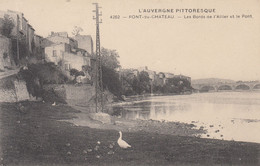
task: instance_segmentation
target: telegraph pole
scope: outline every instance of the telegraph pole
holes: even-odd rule
[[[17,29],[16,35],[16,39],[17,53],[17,64],[20,65],[19,62],[20,58],[19,51],[19,28],[20,24],[19,20],[19,16],[17,14],[17,27],[16,31]]]
[[[102,8],[98,6],[98,3],[93,3],[94,6],[95,4],[96,10],[92,10],[94,11],[96,16],[92,16],[94,17],[92,18],[96,20],[96,54],[95,61],[96,59],[95,68],[95,75],[96,77],[95,81],[95,85],[96,95],[95,94],[96,100],[96,112],[98,112],[101,110],[102,113],[103,111],[103,91],[102,74],[102,64],[100,52],[101,52],[100,45],[100,37],[99,28],[99,24],[102,23],[99,19],[99,15],[100,16],[103,14],[99,13],[99,8]],[[100,103],[99,101],[100,99]]]

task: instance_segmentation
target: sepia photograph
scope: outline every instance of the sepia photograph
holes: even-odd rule
[[[0,166],[144,166],[260,166],[260,0],[254,0],[49,0],[0,0]]]

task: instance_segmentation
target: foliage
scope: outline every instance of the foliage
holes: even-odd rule
[[[70,75],[75,77],[74,80],[79,76],[81,75],[84,76],[84,72],[83,71],[79,71],[76,69],[72,68],[71,70],[70,68]]]
[[[103,75],[102,79],[104,88],[109,90],[112,93],[117,96],[120,96],[122,92],[121,89],[122,89],[121,84],[119,78],[119,74],[112,69],[105,66],[103,66],[102,69],[102,77]]]
[[[116,50],[111,50],[103,48],[101,50],[101,56],[102,66],[104,66],[111,69],[115,70],[119,68],[120,66],[120,64],[118,60],[119,56]]]
[[[143,71],[139,73],[137,77],[136,76],[132,77],[131,74],[123,74],[122,78],[121,79],[123,82],[123,94],[125,95],[142,94],[147,93],[151,93],[151,88],[153,93],[161,93],[163,94],[174,93],[178,94],[183,93],[189,91],[190,93],[192,89],[191,84],[187,79],[183,78],[173,78],[167,79],[166,83],[163,85],[157,85],[149,78],[149,74],[147,72]]]
[[[123,83],[123,87],[124,91],[123,94],[125,95],[142,94],[146,93],[150,93],[151,89],[151,81],[147,72],[143,71],[139,73],[138,76],[135,76],[133,77],[129,75],[125,75],[120,79],[124,80]]]
[[[69,80],[68,79],[55,65],[54,63],[40,63],[36,64],[29,64],[27,68],[21,68],[21,69],[18,74],[18,75],[26,81],[27,88],[30,94],[31,94],[34,96],[38,97],[42,95],[43,87],[43,85],[48,84],[55,84],[64,83]]]
[[[75,35],[80,35],[80,31],[81,32],[84,30],[80,27],[76,26],[74,26],[74,28],[72,32],[72,35],[77,36]]]
[[[101,52],[102,70],[102,78],[103,86],[104,88],[109,90],[112,93],[117,96],[120,96],[122,91],[121,82],[120,84],[119,75],[117,71],[116,71],[120,66],[118,59],[119,57],[118,52],[117,54],[116,50],[111,50],[103,48],[102,48]]]
[[[162,91],[164,93],[181,93],[187,91],[191,91],[192,87],[191,88],[191,84],[187,79],[183,78],[172,78],[168,79],[167,83],[163,86]]]
[[[139,73],[139,77],[140,87],[142,91],[142,93],[145,92],[143,93],[148,93],[150,92],[150,88],[151,84],[150,81],[151,81],[147,72],[143,71]]]
[[[132,88],[133,86],[133,91],[138,94],[149,93],[150,91],[150,79],[148,73],[144,71],[143,71],[139,73],[138,77],[134,77],[133,79]]]
[[[3,54],[3,58],[6,59],[8,57],[8,53],[4,52]]]
[[[2,21],[2,24],[0,28],[0,33],[5,36],[9,38],[11,37],[11,34],[12,30],[14,27],[15,26],[12,19],[9,15],[5,14],[3,19],[0,20],[1,23]]]

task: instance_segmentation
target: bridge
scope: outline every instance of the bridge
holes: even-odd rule
[[[200,91],[201,92],[218,91],[241,91],[241,90],[245,91],[256,90],[260,90],[260,82],[258,81],[245,82],[237,81],[239,82],[229,83],[224,83],[206,84],[192,84],[192,87],[196,90]]]

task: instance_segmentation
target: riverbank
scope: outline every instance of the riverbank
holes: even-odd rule
[[[66,105],[62,105],[53,106],[49,103],[33,102],[22,102],[21,104],[17,103],[0,103],[0,125],[1,153],[2,151],[1,163],[5,165],[259,165],[259,155],[260,145],[253,143],[205,139],[187,136],[174,135],[171,131],[186,131],[190,130],[187,135],[192,134],[194,127],[183,124],[174,124],[176,127],[172,128],[173,124],[154,121],[146,122],[138,121],[134,122],[121,119],[114,119],[115,124],[110,124],[117,127],[112,129],[107,125],[103,125],[108,127],[98,128],[101,124],[89,119],[89,123],[97,127],[93,127],[79,126],[63,120],[71,120],[82,113]],[[118,147],[116,143],[118,136],[118,129],[124,129],[122,138],[132,145],[132,148],[124,150]],[[161,128],[152,130],[158,132],[152,132],[147,130],[160,125],[170,126],[164,130],[170,133],[160,133]],[[136,128],[135,124],[141,124]]]
[[[139,102],[140,101],[141,101],[150,97],[159,96],[171,96],[186,95],[190,95],[193,93],[181,93],[183,94],[179,93],[158,93],[150,94],[152,93],[148,93],[141,95],[137,95],[127,96],[121,97],[125,100],[122,101],[120,100],[116,102],[109,103],[110,106],[116,106],[127,105]]]

